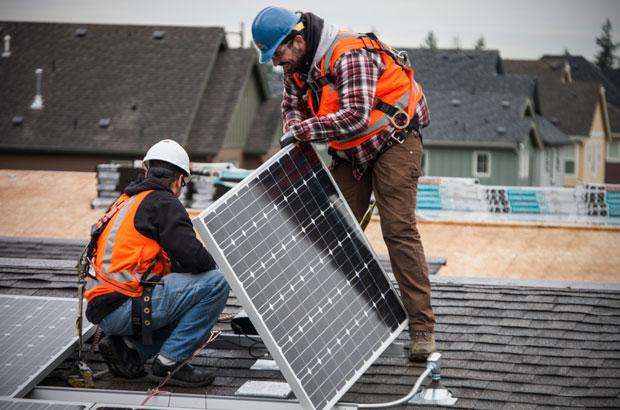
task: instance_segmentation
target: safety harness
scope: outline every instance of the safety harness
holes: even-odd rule
[[[162,277],[158,274],[148,278],[160,257],[155,258],[148,268],[142,275],[140,279],[140,284],[143,288],[142,295],[123,283],[111,278],[91,262],[96,256],[98,239],[112,218],[130,202],[131,197],[119,203],[118,199],[110,206],[104,215],[92,226],[90,239],[79,258],[77,263],[78,281],[78,317],[76,323],[78,338],[78,347],[81,351],[82,344],[83,314],[83,301],[87,278],[94,279],[116,291],[132,298],[132,324],[135,334],[141,334],[143,345],[152,345],[152,332],[151,319],[152,315],[151,302],[154,287]]]
[[[381,111],[386,114],[388,120],[396,130],[392,138],[398,143],[402,143],[406,136],[414,129],[421,135],[418,122],[417,113],[414,114],[413,118],[400,106],[387,103],[376,96],[372,108]],[[396,51],[380,41],[374,33],[366,33],[361,35],[350,33],[344,33],[340,38],[349,37],[354,37],[361,40],[365,46],[361,48],[371,52],[376,52],[383,53],[391,57],[398,66],[403,67],[412,68],[406,51]],[[325,85],[333,86],[336,82],[334,75],[330,70],[331,62],[331,53],[325,57],[325,74],[315,79],[309,75],[301,89],[303,95],[312,89],[311,96],[313,102],[313,106],[317,107],[320,105],[322,90]],[[405,107],[407,102],[403,101]]]
[[[96,335],[89,351],[83,359],[81,355],[83,344],[83,305],[84,293],[87,277],[93,277],[90,269],[92,260],[97,250],[97,240],[110,219],[128,202],[126,201],[116,205],[116,200],[114,203],[91,229],[91,238],[83,250],[79,258],[76,266],[78,277],[78,316],[76,322],[76,327],[78,340],[77,351],[77,359],[72,369],[69,370],[66,375],[68,383],[73,387],[86,388],[94,388],[94,381],[92,372],[87,363],[94,350],[94,346],[98,343],[101,333],[101,328],[97,328]],[[68,374],[73,370],[77,370],[78,376]]]

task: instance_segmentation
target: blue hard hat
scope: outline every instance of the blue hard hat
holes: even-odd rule
[[[254,42],[261,52],[260,63],[263,64],[270,61],[275,51],[282,41],[289,35],[300,19],[300,15],[294,13],[289,10],[278,7],[267,7],[258,13],[252,24],[252,33]]]

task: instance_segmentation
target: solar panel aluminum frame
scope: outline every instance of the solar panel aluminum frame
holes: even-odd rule
[[[30,399],[20,398],[0,397],[0,408],[7,410],[90,410],[95,404],[91,402],[76,402],[61,400],[63,401],[46,401]]]
[[[72,349],[76,347],[78,341],[76,332],[73,337],[67,339],[67,343],[61,346],[53,346],[50,348],[59,348],[48,360],[39,364],[39,370],[32,374],[13,390],[7,394],[2,394],[5,398],[10,397],[21,398],[28,394],[30,390],[46,377],[48,373],[62,363],[66,358],[70,356]],[[51,297],[24,296],[20,295],[8,295],[4,294],[0,296],[0,303],[7,299],[28,299],[48,302],[56,300],[70,302],[70,306],[75,306],[75,309],[71,309],[67,314],[66,324],[74,328],[77,312],[78,299],[69,298]],[[85,341],[94,334],[96,327],[83,317],[83,337]],[[1,329],[5,331],[9,329]]]
[[[204,241],[207,248],[211,253],[235,294],[238,298],[262,339],[264,344],[276,362],[282,373],[304,409],[315,409],[300,380],[285,357],[283,351],[277,343],[244,287],[237,277],[230,263],[226,258],[222,249],[204,223],[203,218],[242,189],[248,181],[252,180],[295,149],[300,149],[293,145],[291,145],[281,150],[264,163],[228,192],[193,219],[194,226]],[[323,409],[332,408],[338,401],[358,379],[394,341],[407,326],[406,313],[405,318],[393,332],[355,374],[342,387]],[[381,265],[378,258],[359,225],[355,224],[356,229],[368,250],[377,262],[378,266],[391,290],[398,295],[391,281]],[[320,158],[314,147],[311,147],[337,192],[351,218],[356,219],[336,183]],[[396,296],[400,309],[406,312],[401,300]]]

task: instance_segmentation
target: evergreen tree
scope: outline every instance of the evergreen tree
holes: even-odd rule
[[[437,49],[437,39],[432,31],[429,31],[429,32],[422,45],[424,47],[431,49]]]
[[[614,61],[616,58],[614,54],[616,49],[619,45],[618,43],[614,43],[612,38],[611,31],[612,27],[609,18],[607,18],[606,23],[602,25],[602,32],[601,36],[596,38],[596,44],[601,48],[599,52],[595,57],[595,63],[601,68],[606,68],[610,69],[613,68]]]
[[[485,48],[486,47],[486,43],[484,38],[485,37],[481,36],[480,37],[476,42],[474,46],[475,49],[477,50],[481,50]]]

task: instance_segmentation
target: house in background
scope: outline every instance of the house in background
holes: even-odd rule
[[[605,182],[618,184],[620,181],[620,69],[602,69],[581,56],[577,56],[565,55],[561,56],[545,55],[539,60],[553,64],[563,64],[567,73],[566,78],[568,82],[599,82],[605,90],[605,98],[607,102],[607,112],[609,119],[609,125],[611,133],[611,137],[607,142],[605,173]]]
[[[424,174],[433,176],[476,177],[484,184],[528,186],[563,186],[562,157],[562,147],[572,144],[568,136],[541,117],[535,92],[536,80],[529,76],[504,75],[499,51],[493,50],[453,50],[407,49],[415,72],[416,80],[420,82],[427,98],[431,117],[430,126],[424,130]]]
[[[177,140],[186,148],[192,161],[209,162],[219,161],[232,162],[242,167],[254,167],[265,159],[281,134],[280,117],[272,114],[277,101],[271,97],[256,51],[252,49],[232,49],[228,47],[222,27],[191,27],[0,22],[0,36],[9,38],[7,49],[0,57],[0,160],[2,168],[93,171],[97,164],[118,160],[134,160],[142,157],[150,146],[161,139],[170,138]],[[252,134],[261,129],[260,139]]]
[[[554,125],[568,135],[575,144],[564,147],[564,186],[575,186],[577,182],[594,183],[610,182],[606,177],[606,159],[610,147],[613,153],[612,136],[605,89],[600,82],[589,81],[573,82],[571,65],[562,59],[533,61],[527,60],[504,60],[503,66],[506,73],[531,75],[537,79],[537,98],[540,104],[541,114]]]

